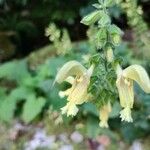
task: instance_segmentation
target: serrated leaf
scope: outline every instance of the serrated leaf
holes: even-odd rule
[[[101,11],[95,11],[86,16],[81,20],[81,24],[82,23],[86,25],[90,25],[93,24],[100,19],[101,15]]]
[[[95,41],[96,45],[98,48],[102,48],[106,43],[107,34],[106,33],[106,29],[104,28],[102,28],[97,32]]]
[[[96,35],[99,40],[104,40],[102,39],[106,40],[107,36],[107,32],[106,34],[107,30],[105,28],[101,28],[97,33],[97,35]]]
[[[98,24],[103,27],[106,26],[106,25],[111,23],[111,21],[109,15],[105,14],[107,13],[103,13],[102,12],[101,17],[98,23]]]
[[[36,116],[37,118],[37,115],[41,112],[44,105],[46,101],[45,100],[43,97],[36,98],[35,95],[32,95],[28,97],[28,100],[27,98],[25,105],[24,103],[22,118],[24,122],[28,123],[32,121]]]

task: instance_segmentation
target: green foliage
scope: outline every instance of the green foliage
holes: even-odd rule
[[[0,19],[0,31],[12,32],[14,33],[11,37],[10,42],[15,46],[15,50],[13,54],[9,53],[9,59],[11,57],[12,57],[14,53],[20,54],[21,56],[27,54],[32,50],[41,47],[39,46],[43,46],[43,42],[39,42],[40,40],[44,41],[44,45],[46,41],[44,35],[44,30],[48,25],[50,20],[53,22],[55,22],[61,26],[67,26],[72,28],[72,25],[76,26],[76,20],[78,20],[79,16],[80,16],[79,11],[82,7],[87,6],[90,0],[89,0],[85,2],[80,1],[73,1],[74,5],[72,5],[72,1],[64,0],[65,1],[57,0],[58,1],[50,0],[38,0],[37,2],[29,0],[0,0],[0,10],[1,8],[0,14],[1,18]],[[8,54],[6,51],[7,50],[5,47],[3,54],[4,52],[2,59],[5,60],[3,59],[8,59],[8,57],[6,58],[5,55]],[[76,34],[74,34],[74,37],[77,38]],[[74,31],[70,30],[72,32],[72,36]]]
[[[47,29],[46,27],[46,31],[45,35],[50,38],[49,39],[52,43],[53,41],[54,47],[58,55],[60,54],[63,55],[70,53],[70,52],[72,48],[72,46],[70,38],[67,30],[65,29],[64,29],[61,31],[58,29],[54,23],[51,23]]]
[[[7,93],[3,90],[1,90],[1,103],[0,107],[1,107],[0,115],[0,119],[6,121],[11,121],[15,113],[15,109],[19,109],[17,105],[19,103],[25,101],[24,103],[22,119],[27,123],[31,121],[43,110],[43,106],[45,105],[46,99],[43,98],[43,92],[45,93],[44,96],[48,95],[49,91],[46,90],[50,88],[45,88],[45,84],[49,83],[48,87],[52,87],[52,82],[49,82],[49,80],[47,80],[47,77],[53,77],[56,72],[56,68],[51,67],[53,66],[57,66],[59,64],[60,66],[61,61],[57,61],[51,60],[50,62],[45,64],[38,67],[36,71],[33,72],[28,70],[27,62],[24,60],[22,61],[17,61],[9,62],[0,66],[0,78],[2,79],[9,80],[15,82],[17,87],[13,89],[9,92],[7,96],[6,95]],[[36,93],[38,89],[39,93]],[[20,112],[21,114],[21,109]]]
[[[120,28],[115,25],[111,23],[111,19],[109,14],[107,8],[113,5],[114,3],[113,1],[109,0],[106,0],[102,1],[98,1],[100,2],[93,5],[97,10],[83,18],[80,22],[86,25],[93,25],[93,30],[90,35],[92,35],[91,40],[89,40],[95,44],[92,45],[96,45],[95,50],[96,50],[96,54],[92,56],[90,62],[91,64],[95,64],[95,67],[93,75],[91,78],[91,80],[89,88],[89,92],[91,92],[94,96],[93,100],[97,107],[98,108],[108,103],[109,102],[113,103],[117,100],[118,96],[116,88],[116,74],[115,69],[119,59],[121,59],[119,57],[115,57],[116,60],[111,61],[110,63],[107,56],[107,52],[109,49],[115,51],[116,46],[120,45],[122,32]]]
[[[120,5],[123,11],[125,11],[125,12],[127,16],[129,26],[134,30],[134,41],[133,46],[134,44],[135,49],[139,49],[138,53],[136,50],[135,55],[136,57],[149,59],[150,55],[149,56],[150,52],[149,49],[150,45],[149,38],[149,31],[148,26],[144,19],[143,18],[143,12],[142,7],[138,5],[138,0],[126,0],[125,2],[121,0],[121,1]]]
[[[87,131],[85,132],[87,132],[87,136],[91,138],[95,138],[99,133],[100,129],[98,124],[98,120],[93,116],[92,115],[88,117],[86,127]]]
[[[59,89],[65,90],[68,85],[64,84],[59,87],[57,85],[53,86],[54,79],[58,69],[67,61],[73,59],[81,60],[82,55],[87,53],[92,54],[96,52],[99,53],[90,58],[90,62],[95,64],[94,74],[91,79],[91,83],[88,90],[95,96],[93,100],[94,105],[89,102],[82,105],[79,113],[79,117],[75,118],[75,121],[81,122],[81,120],[85,121],[87,136],[92,138],[100,134],[105,134],[116,138],[116,135],[109,130],[102,130],[98,125],[99,107],[100,107],[109,101],[114,104],[110,116],[110,129],[119,132],[120,136],[130,142],[135,139],[145,135],[150,132],[150,124],[148,116],[149,116],[150,108],[149,95],[145,96],[136,86],[136,101],[133,113],[134,119],[134,124],[122,123],[121,124],[118,118],[120,110],[120,105],[116,101],[118,98],[115,86],[116,77],[114,68],[118,61],[122,63],[124,67],[130,64],[134,61],[128,44],[124,43],[118,46],[120,42],[118,37],[122,36],[122,31],[116,25],[112,24],[109,15],[107,11],[108,7],[113,5],[112,0],[106,0],[101,6],[100,3],[94,5],[98,10],[84,18],[82,22],[87,25],[92,25],[91,33],[89,35],[90,41],[82,43],[77,43],[72,49],[72,44],[70,43],[70,39],[66,30],[59,30],[53,23],[47,31],[51,41],[53,42],[54,50],[61,50],[56,54],[64,54],[62,56],[56,55],[55,51],[52,56],[41,63],[37,63],[36,67],[34,67],[26,60],[13,61],[5,63],[0,66],[0,120],[7,122],[10,122],[14,117],[18,117],[26,123],[30,123],[30,122],[40,118],[51,108],[54,110],[59,110],[66,103],[65,99],[60,99],[58,95]],[[111,47],[117,57],[113,62],[106,61],[106,54],[108,47]],[[36,63],[35,60],[43,59],[43,54],[39,53],[35,53],[31,63]],[[69,55],[64,55],[70,49],[74,52]],[[49,46],[41,50],[44,51],[49,52]],[[88,46],[90,42],[93,43],[95,44]],[[73,119],[69,118],[69,123]],[[92,46],[96,44],[96,46]]]
[[[4,64],[0,66],[0,85],[3,80],[14,81],[18,84],[14,88],[10,89],[3,84],[0,89],[0,120],[4,121],[9,122],[15,117],[20,117],[24,122],[28,123],[35,120],[46,114],[45,113],[49,108],[53,107],[54,110],[60,110],[61,106],[62,108],[66,102],[64,99],[60,99],[58,95],[59,89],[65,89],[66,85],[59,87],[56,85],[52,86],[57,69],[69,59],[77,59],[81,60],[82,51],[80,53],[76,54],[72,57],[65,56],[61,56],[53,57],[49,59],[44,63],[31,70],[27,64],[27,60],[13,61]],[[137,95],[136,102],[136,106],[133,113],[134,117],[134,123],[133,125],[121,123],[119,119],[115,120],[119,115],[120,106],[115,102],[113,106],[111,115],[109,123],[111,128],[113,128],[113,131],[118,131],[125,140],[130,142],[138,137],[145,136],[149,131],[150,127],[149,121],[147,117],[150,111],[149,95],[143,94],[136,86]],[[92,104],[88,102],[81,106],[80,113],[82,115],[77,118],[78,122],[82,122],[84,119],[86,125],[85,130],[87,137],[94,137],[99,134],[105,134],[116,139],[115,133],[109,130],[102,130],[98,125],[98,118],[99,112],[97,108]],[[123,62],[124,66],[132,63],[132,56],[127,44],[125,43],[115,49],[115,53],[123,58]],[[83,44],[79,44],[79,50],[84,50],[86,54],[89,46],[88,42]],[[100,60],[99,57],[95,56],[92,61],[101,61],[104,63],[103,59]],[[103,73],[98,70],[102,70],[105,72],[104,66],[103,69],[99,69],[95,70],[95,73]],[[130,132],[130,137],[125,133]],[[16,68],[20,68],[20,71],[16,70]],[[105,85],[107,86],[107,81]]]
[[[13,117],[14,112],[16,107],[16,103],[14,99],[13,98],[8,96],[8,97],[2,100],[1,98],[2,102],[0,104],[0,119],[4,121],[9,122]]]
[[[41,111],[43,107],[45,104],[46,100],[42,97],[36,98],[35,95],[29,95],[27,100],[26,101],[25,105],[24,105],[22,117],[25,122],[28,123],[32,121]]]
[[[97,59],[97,62],[95,62],[96,66],[92,77],[91,80],[89,88],[89,92],[91,92],[94,96],[94,102],[98,108],[105,104],[109,101],[113,102],[116,101],[117,97],[117,94],[115,86],[116,76],[115,71],[111,63],[107,63],[104,58],[100,57],[99,54],[98,55],[93,57],[91,61],[96,61]]]
[[[4,77],[10,80],[17,80],[18,82],[24,78],[25,77],[29,76],[27,68],[27,64],[25,60],[21,61],[15,61],[6,63],[0,66],[0,78],[4,78]],[[19,71],[22,70],[21,72]]]
[[[55,76],[57,72],[57,69],[68,60],[68,56],[56,56],[58,57],[53,57],[50,59],[48,59],[42,64],[33,69],[30,68],[26,59],[22,60],[14,61],[7,62],[1,65],[0,66],[0,85],[3,85],[0,89],[0,120],[7,122],[10,122],[14,117],[19,116],[20,116],[23,121],[27,123],[31,122],[51,106],[55,109],[60,109],[64,104],[64,100],[60,100],[58,93],[59,92],[56,86],[53,85]],[[81,58],[81,56],[77,54],[72,56],[73,60],[75,57],[76,59]],[[10,85],[6,85],[8,81]],[[13,87],[8,87],[11,85]]]
[[[82,19],[81,22],[82,23],[86,25],[90,25],[94,23],[99,20],[102,15],[101,16],[101,11],[95,11],[93,12]]]
[[[110,116],[114,122],[115,118],[119,116],[120,108],[120,107],[116,101],[118,98],[116,88],[115,90],[116,85],[115,80],[116,82],[116,77],[115,68],[118,63],[122,63],[126,66],[128,63],[131,64],[133,60],[131,57],[131,52],[128,56],[127,60],[124,55],[125,60],[121,60],[120,55],[124,56],[123,55],[124,51],[117,51],[117,49],[122,49],[124,45],[117,47],[120,44],[122,32],[120,28],[113,24],[111,22],[110,16],[108,12],[108,7],[112,5],[112,1],[107,2],[109,1],[105,0],[107,1],[99,1],[99,4],[94,4],[94,7],[98,9],[97,13],[99,13],[99,16],[95,13],[85,16],[81,22],[86,25],[93,25],[88,33],[89,38],[90,36],[90,43],[94,43],[92,44],[97,46],[96,47],[92,46],[96,49],[96,54],[91,57],[90,62],[91,64],[95,64],[95,68],[92,78],[91,76],[91,80],[89,88],[89,92],[91,92],[94,97],[91,101],[98,107],[96,108],[100,108],[109,102],[114,103],[112,111],[112,112]],[[146,134],[146,132],[149,132],[149,124],[147,121],[146,116],[150,115],[146,113],[148,109],[144,107],[146,109],[144,110],[140,110],[136,108],[133,115],[135,119],[133,124],[122,123],[120,129],[121,132],[123,137],[129,142],[134,140],[138,137],[142,136]],[[114,52],[115,54],[115,59],[109,60],[107,56],[108,49]],[[140,18],[136,13],[132,12],[131,6],[128,10],[134,16],[136,14],[137,18],[129,16],[131,17],[131,22],[135,22],[133,21],[138,20]],[[118,128],[119,124],[119,123],[112,122],[111,121],[110,126]],[[97,131],[97,127],[93,125],[90,126],[95,129],[91,129],[94,131]],[[138,118],[138,114],[139,115],[142,114],[140,120],[139,122]],[[132,2],[128,1],[125,3],[130,3],[130,6]],[[127,132],[130,132],[129,137],[128,136]],[[142,132],[142,130],[145,130],[145,133]],[[109,57],[112,58],[112,56]]]

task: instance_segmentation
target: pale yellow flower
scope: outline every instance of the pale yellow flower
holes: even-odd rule
[[[76,61],[69,61],[60,69],[56,77],[56,82],[61,83],[64,81],[66,81],[70,83],[72,85],[71,88],[70,88],[65,91],[60,91],[59,93],[60,97],[64,97],[67,96],[67,101],[68,101],[66,105],[62,109],[61,107],[62,113],[63,114],[67,114],[67,116],[74,116],[77,114],[78,110],[77,105],[81,104],[87,101],[89,97],[90,94],[88,94],[88,87],[90,82],[90,78],[93,72],[94,66],[92,65],[88,70],[78,62]]]
[[[108,121],[109,115],[111,111],[111,105],[109,101],[108,103],[100,108],[100,115],[99,113],[100,124],[99,122],[100,127],[103,127],[108,128]]]
[[[128,122],[132,122],[133,120],[131,114],[131,110],[133,107],[134,99],[133,82],[134,81],[136,81],[140,86],[146,93],[150,93],[150,80],[147,73],[143,67],[139,65],[132,65],[127,68],[123,70],[122,70],[120,66],[118,64],[117,73],[118,76],[116,84],[118,89],[120,99],[120,103],[121,105],[124,109],[120,112],[120,116],[122,120],[123,122],[123,120]]]

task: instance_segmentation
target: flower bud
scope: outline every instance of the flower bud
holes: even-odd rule
[[[101,15],[101,11],[95,11],[86,16],[81,20],[81,24],[82,23],[86,25],[90,25],[94,23],[99,20]]]
[[[106,54],[107,60],[108,62],[112,62],[114,58],[113,53],[113,51],[111,47],[109,47],[111,46],[107,47],[107,51]]]
[[[120,35],[116,34],[114,34],[112,38],[113,42],[115,45],[119,45],[121,41]]]

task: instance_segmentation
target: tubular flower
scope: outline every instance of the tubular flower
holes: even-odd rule
[[[117,71],[117,75],[118,75],[116,83],[118,90],[120,99],[120,103],[121,105],[124,109],[120,112],[120,116],[122,120],[123,122],[123,120],[128,122],[132,122],[133,120],[131,114],[131,110],[133,106],[134,100],[133,82],[134,81],[136,81],[140,86],[146,93],[150,93],[150,80],[147,73],[143,67],[139,65],[132,65],[127,68],[123,70],[122,70],[120,66],[118,65]]]
[[[108,122],[109,114],[111,111],[111,105],[109,101],[107,104],[101,107],[99,116],[100,122],[99,124],[101,128],[102,127],[108,128]]]
[[[66,105],[62,109],[61,107],[62,113],[63,114],[67,114],[67,116],[74,116],[77,114],[78,110],[77,105],[81,104],[87,101],[90,95],[91,94],[88,94],[87,90],[90,82],[90,78],[93,72],[94,66],[92,65],[88,70],[78,62],[76,61],[69,61],[59,70],[55,80],[56,82],[61,83],[64,81],[66,81],[70,83],[72,85],[71,88],[70,88],[65,91],[60,91],[59,93],[60,97],[64,97],[67,96],[67,101],[68,101]]]

